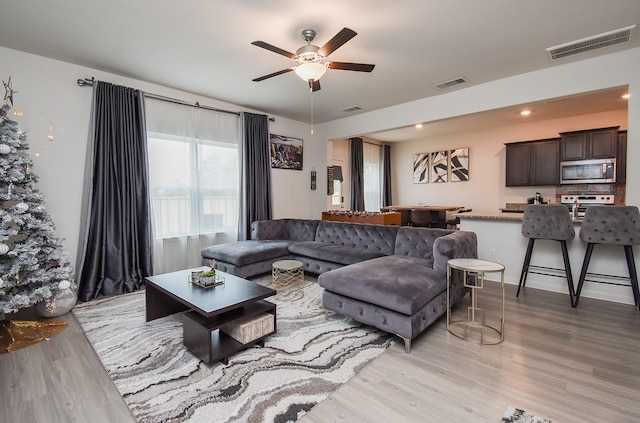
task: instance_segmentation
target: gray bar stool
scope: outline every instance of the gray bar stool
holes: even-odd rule
[[[586,277],[592,275],[587,272],[593,249],[596,244],[603,244],[620,245],[624,247],[630,282],[634,297],[635,305],[640,307],[640,294],[632,245],[640,245],[640,214],[638,208],[634,206],[590,206],[586,210],[579,239],[588,243],[586,250],[575,298],[575,305],[577,305]],[[626,279],[626,277],[616,276],[610,277]],[[614,283],[614,285],[627,285]]]
[[[568,208],[561,204],[551,204],[547,205],[527,205],[524,211],[522,227],[522,235],[529,239],[518,288],[516,296],[518,297],[521,289],[525,284],[528,273],[540,274],[550,276],[560,276],[548,271],[560,271],[564,274],[559,277],[566,277],[568,286],[571,305],[575,308],[574,299],[574,288],[566,241],[575,238],[575,232]],[[560,242],[564,264],[564,269],[558,269],[530,264],[535,239],[555,240]]]

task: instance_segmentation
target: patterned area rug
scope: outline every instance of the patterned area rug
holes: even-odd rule
[[[551,421],[545,419],[534,415],[532,415],[523,410],[516,408],[510,405],[505,411],[501,421],[501,423],[551,423]]]
[[[181,315],[170,316],[145,323],[144,291],[78,304],[73,310],[93,347],[138,422],[288,422],[295,421],[327,397],[394,342],[392,336],[324,309],[321,305],[321,289],[315,281],[304,281],[304,298],[288,302],[286,294],[268,299],[277,304],[277,333],[266,338],[264,347],[252,347],[230,358],[227,366],[220,363],[207,365],[186,350],[182,343]],[[257,283],[270,284],[270,276]]]

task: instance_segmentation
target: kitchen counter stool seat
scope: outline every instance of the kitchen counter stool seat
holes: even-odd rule
[[[575,308],[574,299],[574,288],[566,241],[575,238],[575,231],[567,206],[560,204],[549,204],[545,205],[527,205],[524,211],[522,227],[522,235],[529,239],[516,296],[518,297],[521,289],[525,286],[528,273],[533,273],[551,276],[559,276],[548,271],[560,272],[567,280],[571,306]],[[537,239],[544,240],[552,240],[560,242],[564,265],[564,269],[559,269],[530,264],[534,244]]]
[[[602,244],[619,245],[624,247],[629,275],[629,279],[636,306],[640,307],[640,294],[633,250],[633,245],[640,245],[640,213],[637,207],[633,206],[590,206],[586,210],[580,233],[580,239],[588,244],[586,249],[575,297],[575,305],[577,305],[586,277],[591,275],[587,272],[593,249],[596,244]],[[627,279],[627,278],[619,276],[617,278]]]

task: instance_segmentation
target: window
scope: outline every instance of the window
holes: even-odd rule
[[[239,177],[238,147],[239,143],[238,115],[225,113],[147,98],[146,107],[150,189],[153,213],[155,239],[162,239],[224,233],[232,238],[237,236]]]
[[[154,231],[156,238],[161,238],[221,232],[235,232],[238,218],[238,152],[237,145],[206,140],[200,140],[150,133],[148,137],[149,152],[150,188],[154,220]]]
[[[364,183],[365,211],[379,211],[382,206],[382,150],[381,146],[365,142],[363,146],[364,164],[364,173],[363,177]]]
[[[332,203],[332,206],[341,206],[342,204],[342,182],[339,180],[334,180],[333,183],[333,193],[331,199]]]

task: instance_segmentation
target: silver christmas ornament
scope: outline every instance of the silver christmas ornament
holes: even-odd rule
[[[47,318],[48,317],[57,317],[65,314],[73,308],[77,301],[76,291],[69,289],[60,292],[52,298],[48,300],[42,301],[36,304],[36,311],[39,316]]]
[[[0,154],[9,154],[11,151],[11,149],[9,145],[5,144],[0,144]]]
[[[0,255],[5,255],[9,250],[9,249],[8,245],[4,244],[0,244]]]
[[[21,203],[17,203],[14,207],[19,213],[23,213],[29,210],[29,206],[25,203],[23,202],[19,202]]]

